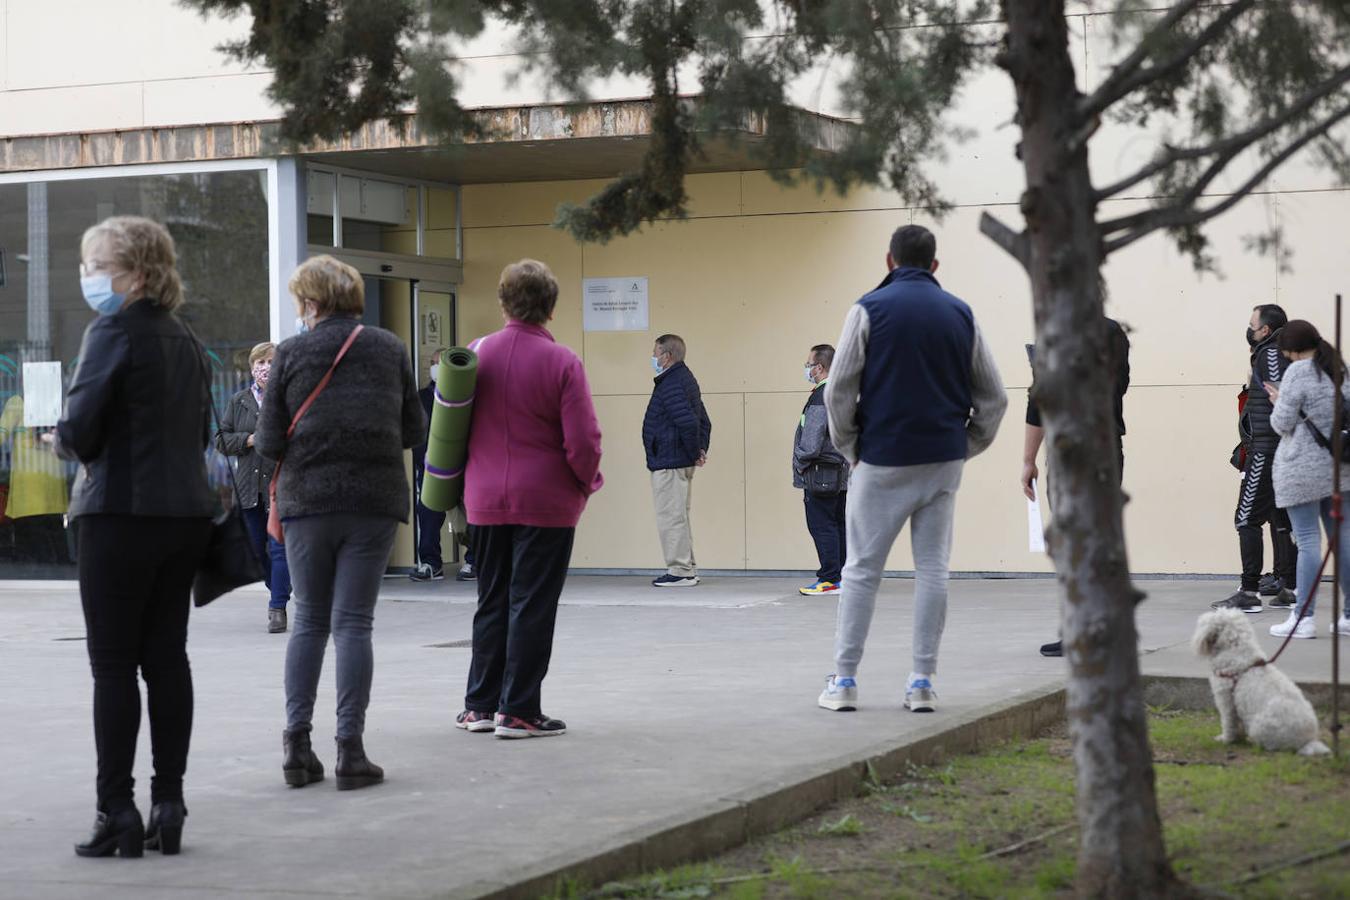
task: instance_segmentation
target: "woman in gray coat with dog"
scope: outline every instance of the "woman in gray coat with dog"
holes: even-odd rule
[[[1333,435],[1336,383],[1343,379],[1344,365],[1332,347],[1309,321],[1293,320],[1282,329],[1278,341],[1279,351],[1292,361],[1279,385],[1265,384],[1274,405],[1270,424],[1281,437],[1274,460],[1273,481],[1277,506],[1287,510],[1298,547],[1296,605],[1286,621],[1269,628],[1275,637],[1315,638],[1313,591],[1322,557],[1322,536],[1318,519],[1329,537],[1333,532],[1331,497],[1334,491],[1331,440]],[[1350,618],[1343,613],[1338,620],[1333,589],[1331,634],[1350,635]],[[1341,527],[1339,543],[1342,559],[1350,559],[1350,527]],[[1350,565],[1341,566],[1342,597],[1350,596]],[[1350,465],[1342,465],[1340,491],[1350,489]]]

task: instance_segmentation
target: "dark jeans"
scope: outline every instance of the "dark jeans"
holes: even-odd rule
[[[1276,507],[1272,476],[1274,453],[1253,452],[1248,455],[1246,468],[1243,473],[1234,520],[1239,539],[1242,567],[1241,590],[1257,591],[1262,572],[1264,557],[1262,527],[1268,523],[1271,528],[1274,572],[1288,588],[1296,584],[1297,552],[1292,541],[1290,523],[1286,512]]]
[[[210,519],[106,515],[87,515],[79,518],[78,577],[87,633],[87,646],[94,682],[93,714],[97,757],[97,793],[99,808],[111,811],[132,806],[134,793],[133,767],[142,710],[137,670],[146,683],[154,773],[151,785],[152,802],[181,799],[193,716],[193,688],[186,648],[191,584],[210,537]]]
[[[285,609],[292,593],[292,587],[285,547],[266,533],[267,509],[260,504],[250,509],[244,509],[240,511],[255,552],[263,565],[266,584],[271,593],[269,608]]]
[[[285,521],[286,548],[295,587],[295,618],[285,662],[287,729],[310,731],[327,642],[331,632],[336,654],[337,738],[361,737],[373,679],[373,615],[399,521],[391,517],[348,513],[334,513],[293,518]]]
[[[465,703],[468,710],[489,713],[497,712],[528,719],[541,714],[541,686],[550,662],[558,603],[565,581],[575,533],[574,528],[547,528],[511,525],[475,526],[471,529],[474,557],[477,562],[478,607],[473,621],[473,652]]]
[[[441,537],[447,516],[445,512],[439,512],[431,510],[422,505],[419,498],[415,505],[416,531],[417,563],[430,565],[433,570],[443,569],[443,556],[441,542]]]
[[[845,514],[847,491],[828,497],[816,496],[804,491],[804,502],[807,527],[815,544],[820,566],[816,574],[817,580],[839,583],[843,565],[846,559]]]

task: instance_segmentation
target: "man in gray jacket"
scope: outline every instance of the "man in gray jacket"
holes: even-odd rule
[[[801,415],[794,439],[793,462],[793,485],[803,490],[806,523],[816,548],[819,562],[815,583],[799,589],[800,594],[808,596],[837,593],[846,552],[845,517],[849,466],[830,440],[828,417],[825,406],[825,390],[835,353],[832,345],[820,344],[811,348],[804,369],[806,380],[815,385]]]
[[[840,711],[857,709],[857,674],[885,561],[900,530],[909,521],[916,569],[913,666],[905,691],[905,706],[916,713],[935,710],[933,679],[946,612],[949,557],[956,495],[965,461],[990,447],[1008,404],[997,368],[968,305],[942,289],[933,274],[938,270],[935,236],[922,226],[908,225],[894,232],[886,259],[888,273],[882,284],[849,309],[825,397],[833,442],[852,467],[846,520],[848,549],[836,627],[835,668],[817,702],[821,707]]]

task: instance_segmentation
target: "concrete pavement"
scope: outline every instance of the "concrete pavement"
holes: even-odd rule
[[[1063,680],[1063,663],[1035,653],[1055,629],[1052,580],[954,581],[938,678],[939,712],[917,716],[900,708],[909,655],[912,581],[885,580],[860,678],[862,709],[853,715],[821,711],[813,704],[830,666],[835,600],[797,596],[795,579],[718,577],[692,589],[654,590],[640,577],[575,577],[567,583],[544,710],[568,722],[568,736],[512,743],[454,729],[467,671],[474,586],[449,582],[421,585],[390,578],[376,620],[376,675],[366,740],[371,757],[386,768],[388,781],[380,787],[338,795],[331,780],[333,687],[331,657],[321,688],[314,741],[330,780],[301,790],[286,789],[279,773],[284,637],[266,635],[264,593],[243,590],[193,614],[190,644],[198,710],[187,782],[188,820],[181,857],[83,860],[70,851],[92,821],[94,761],[89,678],[77,592],[70,582],[0,583],[0,764],[7,802],[0,809],[0,894],[16,897],[471,897],[551,859],[579,858],[777,779],[975,715],[984,707],[1045,693]],[[1138,610],[1146,673],[1204,675],[1186,647],[1197,614],[1229,586],[1211,581],[1144,582],[1149,598]],[[1318,640],[1294,642],[1280,666],[1298,680],[1329,680],[1330,642],[1323,614]],[[145,805],[150,767],[145,727],[136,768],[140,802]],[[1254,616],[1260,634],[1284,613]]]

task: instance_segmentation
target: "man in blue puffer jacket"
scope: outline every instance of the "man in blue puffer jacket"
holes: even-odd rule
[[[648,469],[651,473],[653,494],[658,530],[668,572],[652,581],[656,587],[680,587],[697,585],[699,581],[693,550],[690,517],[692,479],[695,468],[705,465],[710,441],[711,423],[702,402],[697,380],[684,362],[686,347],[678,335],[664,334],[655,341],[651,363],[656,372],[655,385],[643,422],[642,435]]]

